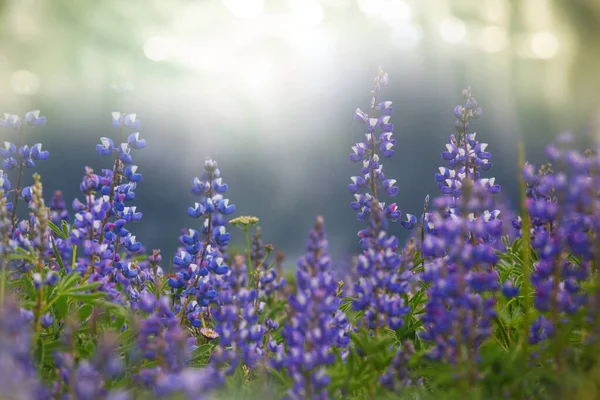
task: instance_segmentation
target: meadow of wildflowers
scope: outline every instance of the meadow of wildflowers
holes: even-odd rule
[[[469,88],[462,92],[463,101],[453,109],[454,132],[440,148],[440,166],[430,166],[440,192],[429,194],[417,214],[404,213],[389,198],[401,197],[402,183],[393,179],[394,171],[384,170],[385,160],[404,150],[395,148],[393,117],[402,113],[384,98],[389,75],[380,70],[373,82],[369,108],[355,111],[354,118],[364,129],[364,138],[351,148],[349,169],[349,207],[364,226],[357,234],[357,252],[351,276],[336,276],[335,262],[329,255],[325,218],[317,216],[305,244],[305,253],[284,277],[283,255],[262,240],[258,217],[236,215],[235,199],[227,199],[228,186],[217,162],[209,158],[190,187],[197,200],[188,208],[189,226],[182,230],[176,255],[147,249],[136,238],[136,223],[144,217],[135,204],[136,186],[143,183],[142,167],[135,164],[136,153],[146,147],[137,114],[112,112],[113,134],[99,138],[98,158],[82,169],[79,198],[65,200],[61,192],[44,193],[42,177],[33,171],[34,185],[22,186],[23,177],[51,156],[40,143],[28,143],[28,133],[47,124],[38,110],[22,116],[7,114],[0,121],[4,141],[0,179],[0,397],[8,399],[222,399],[393,399],[497,399],[594,399],[600,397],[600,270],[600,157],[595,142],[582,151],[574,148],[572,136],[563,133],[547,149],[547,164],[534,166],[521,159],[521,208],[510,212],[499,195],[501,185],[491,176],[492,154],[472,125],[484,114]],[[394,223],[411,232],[405,244],[389,232]]]

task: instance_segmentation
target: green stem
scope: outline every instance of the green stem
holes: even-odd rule
[[[255,285],[255,289],[257,294],[257,297],[255,301],[255,311],[258,315],[259,302],[260,304],[258,293],[259,295],[260,285],[260,272],[263,265],[266,260],[270,254],[272,252],[268,251],[265,254],[265,255],[261,261],[257,266],[254,272],[256,279]]]
[[[526,208],[526,185],[522,174],[519,174],[521,209],[521,217],[522,221],[521,226],[522,233],[521,248],[522,266],[521,264],[522,280],[523,316],[523,321],[520,342],[523,358],[523,368],[527,370],[528,339],[531,322],[532,295],[531,272],[530,268],[531,258],[531,249],[530,245],[531,241],[530,220]],[[525,160],[524,147],[522,142],[518,142],[518,152],[520,171],[525,166]]]
[[[44,283],[44,268],[41,259],[38,262],[38,272],[40,273],[41,279],[42,284],[38,290],[37,300],[35,312],[34,327],[34,343],[37,343],[41,330],[41,318],[43,310],[44,286],[43,281]]]
[[[251,287],[253,283],[253,273],[252,269],[251,250],[250,238],[249,231],[249,227],[248,225],[244,225],[245,238],[246,246],[247,266],[249,282],[250,286]]]

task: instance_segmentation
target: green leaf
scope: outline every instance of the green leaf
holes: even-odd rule
[[[80,321],[84,321],[88,319],[92,313],[94,309],[94,307],[89,304],[83,304],[77,311],[78,316]]]
[[[67,295],[71,298],[75,300],[84,301],[82,302],[87,302],[91,300],[99,299],[105,297],[106,297],[107,294],[103,292],[96,292],[92,293],[68,293]]]
[[[53,306],[56,318],[59,320],[63,319],[66,316],[68,312],[68,305],[66,297],[62,296],[61,296],[55,301],[54,306]]]
[[[62,220],[61,223],[62,230],[65,236],[64,239],[68,238],[69,234],[69,227],[68,223],[64,220]]]
[[[214,348],[213,344],[209,343],[202,345],[192,351],[191,355],[190,362],[195,365],[202,365],[207,362],[209,357],[208,353]]]
[[[290,378],[278,371],[274,369],[269,368],[269,373],[278,380],[280,384],[286,386],[286,387],[290,385]]]
[[[89,290],[92,290],[102,285],[102,282],[93,282],[84,285],[78,286],[76,286],[66,291],[66,293],[77,292],[81,292]]]
[[[55,241],[53,237],[51,237],[51,241],[53,250],[56,260],[60,267],[61,272],[62,271],[66,271],[65,267],[64,266],[62,258],[56,246]]]
[[[59,293],[63,293],[67,292],[73,288],[81,277],[81,275],[77,273],[69,273],[65,279],[63,279],[60,285]]]
[[[59,236],[64,239],[68,239],[68,235],[66,234],[58,227],[53,223],[49,221],[48,222],[49,226],[51,230]]]

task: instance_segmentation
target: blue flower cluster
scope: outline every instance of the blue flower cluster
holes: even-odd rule
[[[235,212],[235,207],[222,195],[227,192],[228,187],[223,181],[216,161],[209,159],[204,162],[204,172],[202,176],[193,178],[191,192],[200,197],[193,207],[188,207],[188,216],[197,219],[204,218],[201,231],[191,229],[181,237],[185,247],[173,258],[173,274],[169,276],[168,283],[171,288],[177,291],[177,295],[182,302],[177,308],[178,313],[185,313],[192,326],[199,327],[205,327],[201,315],[206,312],[209,304],[217,301],[218,293],[215,288],[217,276],[228,274],[229,268],[220,249],[225,250],[230,238],[225,226],[223,218]]]
[[[388,74],[381,71],[374,79],[374,87],[372,91],[370,115],[359,109],[355,113],[355,119],[363,124],[366,130],[365,141],[358,143],[352,147],[353,152],[348,156],[352,162],[362,162],[363,166],[360,176],[351,177],[352,183],[347,186],[356,199],[351,204],[351,208],[357,212],[357,218],[362,221],[366,221],[372,213],[372,206],[375,204],[385,212],[386,217],[394,221],[400,218],[401,214],[394,202],[385,208],[385,203],[381,202],[377,190],[384,191],[391,197],[398,195],[399,190],[394,179],[386,179],[383,170],[383,166],[380,160],[380,155],[385,158],[393,157],[396,140],[392,138],[393,125],[390,121],[392,112],[392,101],[378,102],[378,97],[382,87],[388,84]]]
[[[242,365],[253,369],[264,356],[263,339],[266,329],[264,325],[259,322],[259,317],[264,308],[264,303],[260,302],[256,289],[247,287],[248,281],[243,257],[235,257],[233,266],[228,273],[219,293],[218,305],[214,310],[213,315],[216,321],[215,329],[219,336],[219,346],[212,355],[211,361],[212,365],[221,370],[227,375],[231,375]]]
[[[337,313],[340,300],[337,296],[337,285],[331,269],[331,259],[328,253],[328,245],[323,218],[318,217],[314,228],[310,231],[306,254],[298,260],[298,267],[296,275],[297,292],[289,298],[290,311],[288,322],[284,325],[282,334],[288,349],[285,367],[294,384],[288,393],[290,399],[324,399],[329,397],[325,389],[330,380],[325,367],[335,361],[333,349],[337,345],[348,346],[349,325],[344,326],[344,321],[337,321],[338,317]]]
[[[495,207],[494,195],[500,190],[493,179],[481,178],[480,171],[489,169],[491,156],[475,138],[475,133],[467,132],[471,119],[482,114],[469,89],[462,91],[466,102],[464,106],[458,106],[454,109],[456,134],[451,136],[441,157],[449,163],[449,168],[442,168],[435,176],[443,196],[434,200],[435,211],[427,215],[428,229],[422,244],[421,251],[426,260],[420,279],[430,286],[427,291],[428,299],[422,319],[425,330],[420,335],[421,339],[433,343],[429,355],[432,359],[448,361],[463,366],[478,362],[478,348],[492,333],[493,320],[496,316],[494,293],[499,289],[499,278],[494,268],[499,259],[494,246],[500,237],[502,230],[502,221],[498,218],[500,213]]]
[[[409,310],[408,306],[405,301],[405,296],[409,293],[414,276],[410,270],[405,269],[402,257],[397,252],[399,244],[397,238],[387,233],[388,223],[382,210],[373,214],[368,227],[359,232],[363,254],[359,255],[357,261],[357,269],[360,279],[354,287],[353,293],[356,299],[352,304],[353,310],[364,311],[364,320],[369,328],[375,330],[386,327],[397,329],[403,325],[404,317]]]
[[[353,177],[348,189],[354,194],[356,201],[351,204],[351,208],[356,211],[359,220],[368,222],[368,227],[358,232],[363,252],[358,258],[357,271],[360,277],[353,291],[356,298],[352,305],[354,310],[363,311],[367,326],[371,329],[388,326],[394,329],[399,328],[408,309],[403,297],[408,291],[412,274],[408,271],[401,269],[401,257],[397,254],[398,242],[396,237],[387,234],[388,220],[396,221],[402,216],[396,204],[392,203],[386,207],[377,194],[377,190],[384,191],[390,196],[398,195],[396,180],[385,178],[379,154],[386,158],[393,156],[396,140],[392,138],[393,125],[390,121],[392,110],[392,101],[377,102],[381,87],[388,84],[388,75],[381,70],[373,83],[370,115],[357,108],[355,115],[355,119],[365,124],[367,131],[365,135],[366,140],[352,147],[353,151],[349,159],[354,162],[363,161],[362,175]]]
[[[597,195],[600,189],[600,183],[596,176],[600,162],[598,156],[591,152],[584,154],[572,149],[572,134],[562,134],[556,143],[548,146],[546,153],[550,163],[543,165],[537,172],[531,163],[524,166],[523,175],[527,188],[526,208],[531,222],[532,246],[539,256],[530,279],[535,291],[534,305],[541,314],[532,327],[530,341],[533,345],[555,334],[557,325],[564,315],[573,315],[592,301],[582,288],[583,283],[590,277],[593,268],[592,261],[596,255],[594,240],[599,228],[596,209]],[[516,221],[515,226],[521,229],[521,223]]]
[[[39,380],[32,356],[30,351],[33,339],[33,333],[31,329],[31,323],[34,317],[30,311],[19,308],[14,298],[10,297],[5,299],[0,312],[0,368],[4,373],[0,375],[0,393],[2,397],[20,399],[44,399],[49,398],[47,391]]]
[[[8,210],[12,212],[11,217],[12,225],[15,226],[17,221],[17,211],[18,203],[20,198],[26,198],[28,191],[23,189],[21,185],[23,172],[23,168],[33,168],[36,161],[46,160],[49,156],[49,152],[42,149],[42,143],[36,143],[30,147],[25,143],[25,128],[45,125],[46,121],[46,117],[40,116],[40,110],[34,110],[26,113],[22,119],[19,115],[5,114],[4,119],[0,119],[0,127],[4,127],[11,128],[18,131],[20,143],[18,148],[13,142],[5,141],[3,147],[0,146],[0,156],[3,160],[2,164],[2,168],[7,171],[18,170],[16,180],[17,184],[13,189],[15,193],[14,203],[7,204]],[[0,171],[1,186],[4,190],[7,197],[11,186],[7,176],[3,171]],[[23,231],[18,232],[15,228],[11,234],[15,240]]]

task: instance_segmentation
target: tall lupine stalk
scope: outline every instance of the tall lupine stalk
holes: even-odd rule
[[[527,184],[523,173],[519,173],[520,199],[520,215],[517,220],[512,222],[514,227],[521,230],[521,254],[522,260],[521,271],[523,282],[522,286],[523,306],[523,322],[520,333],[520,346],[522,367],[524,371],[528,366],[529,360],[529,353],[528,349],[531,324],[531,317],[533,309],[531,273],[531,259],[532,255],[531,244],[531,222],[527,210]],[[518,143],[519,165],[521,169],[525,167],[525,151],[522,141]],[[506,291],[506,283],[504,289]],[[514,284],[511,281],[510,285]]]
[[[409,279],[407,272],[398,269],[400,264],[397,252],[398,243],[395,237],[386,235],[387,220],[396,221],[402,216],[395,203],[385,206],[378,194],[383,191],[390,196],[396,196],[399,190],[394,179],[385,179],[379,153],[385,158],[393,157],[396,140],[392,138],[393,125],[390,121],[392,110],[392,101],[377,102],[381,87],[388,84],[388,75],[381,70],[374,80],[374,87],[372,91],[371,110],[370,115],[357,108],[354,119],[363,123],[366,128],[365,141],[352,146],[353,153],[349,155],[351,161],[364,163],[360,176],[353,176],[349,189],[354,195],[356,201],[351,203],[351,208],[357,212],[357,218],[362,221],[368,221],[368,228],[359,231],[363,253],[358,260],[358,271],[361,277],[354,290],[359,300],[353,302],[353,309],[365,312],[367,326],[376,331],[379,327],[389,326],[394,329],[402,325],[402,316],[408,311],[401,296],[408,291],[407,285],[397,283]]]
[[[551,164],[545,164],[536,172],[533,166],[528,163],[523,169],[524,180],[527,184],[527,195],[526,206],[531,222],[531,244],[540,259],[535,263],[531,279],[535,292],[534,307],[542,314],[533,324],[529,339],[531,344],[536,344],[554,336],[554,362],[559,371],[563,363],[562,340],[557,333],[560,322],[563,318],[574,314],[584,307],[597,302],[587,296],[582,287],[592,273],[598,254],[596,248],[600,216],[597,210],[600,203],[598,196],[600,181],[596,172],[600,163],[597,153],[592,152],[584,154],[572,149],[572,136],[566,134],[559,136],[557,143],[549,146],[546,153]]]
[[[187,367],[187,362],[193,348],[191,338],[180,324],[179,319],[173,311],[168,297],[162,297],[158,299],[151,293],[142,293],[140,304],[140,311],[146,315],[139,323],[137,328],[138,334],[137,347],[143,358],[152,363],[135,372],[134,380],[143,386],[151,389],[156,397],[163,397],[183,392],[189,396],[203,388],[205,392],[209,391],[215,383],[212,379],[206,379],[213,375],[208,369],[195,369]]]
[[[44,283],[48,283],[46,279],[51,275],[46,276],[46,272],[45,257],[49,249],[49,211],[46,207],[43,197],[43,191],[40,176],[34,173],[34,184],[31,188],[31,198],[29,205],[33,223],[31,235],[34,250],[36,254],[34,278],[34,285],[37,290],[37,299],[36,308],[34,312],[34,325],[35,339],[37,340],[42,325],[48,325],[52,323],[54,319],[50,315],[42,316],[42,312],[45,306],[44,301],[45,296],[44,291]]]
[[[225,375],[233,375],[240,367],[250,370],[254,369],[260,362],[264,361],[265,351],[263,345],[263,338],[267,328],[259,321],[259,317],[265,305],[259,301],[258,290],[254,287],[247,286],[249,282],[246,273],[246,269],[241,256],[234,261],[235,267],[230,269],[224,280],[224,283],[219,294],[217,306],[213,311],[213,315],[216,321],[215,328],[219,338],[219,344],[213,353],[211,359],[211,366],[221,374],[221,378],[224,382]]]
[[[465,193],[465,198],[440,197],[433,202],[437,211],[432,216],[432,220],[436,227],[436,236],[428,235],[423,245],[423,255],[427,258],[421,280],[429,286],[427,291],[428,299],[422,319],[425,330],[421,335],[421,339],[434,344],[428,356],[435,360],[443,360],[458,365],[460,378],[472,382],[476,379],[476,365],[478,357],[478,348],[492,333],[492,324],[495,317],[495,298],[487,295],[499,289],[497,273],[492,269],[498,260],[494,247],[483,242],[482,238],[491,235],[496,236],[499,232],[495,224],[488,224],[482,217],[475,219],[458,216],[480,213],[493,205],[493,200],[487,191],[466,181],[464,188],[471,193]],[[451,205],[455,214],[447,218],[445,214]]]
[[[271,293],[279,288],[274,282],[276,275],[274,271],[268,275],[263,275],[265,271],[264,267],[266,260],[273,250],[271,245],[263,246],[259,228],[246,253],[251,255],[252,266],[248,269],[245,263],[247,257],[240,255],[234,257],[232,267],[221,279],[214,282],[219,285],[218,301],[212,312],[215,319],[215,329],[219,339],[219,344],[211,356],[211,367],[223,381],[226,375],[232,375],[241,369],[245,375],[261,367],[266,386],[267,380],[267,369],[269,365],[277,367],[283,356],[283,347],[272,340],[272,334],[278,327],[275,321],[260,319],[267,303],[271,304]],[[258,217],[242,216],[228,222],[246,232],[259,222]],[[204,327],[201,332],[205,336],[210,338]],[[270,336],[263,339],[268,331]]]
[[[339,299],[336,295],[338,288],[331,269],[331,260],[328,253],[328,245],[323,218],[318,216],[316,224],[310,232],[305,255],[299,259],[296,277],[297,285],[297,293],[289,297],[290,313],[288,320],[285,324],[282,333],[288,348],[287,358],[284,365],[294,384],[288,393],[289,399],[324,399],[329,398],[325,389],[330,380],[324,368],[335,361],[333,350],[340,333],[333,317],[339,305]]]
[[[267,261],[268,257],[273,251],[273,246],[268,244],[264,246],[262,239],[262,233],[259,226],[257,227],[251,243],[251,257],[253,274],[255,279],[255,286],[257,286],[259,298],[270,301],[279,290],[283,288],[286,282],[282,275],[282,271],[277,271],[277,267],[269,265]]]
[[[49,152],[42,150],[42,143],[35,143],[31,148],[25,144],[25,127],[44,126],[46,122],[46,117],[40,117],[40,110],[34,110],[26,113],[23,118],[17,115],[5,114],[4,119],[0,119],[0,126],[11,128],[19,131],[19,147],[9,141],[5,141],[3,149],[0,146],[0,155],[3,159],[2,167],[6,170],[11,171],[18,168],[14,200],[12,208],[11,222],[14,230],[17,223],[17,210],[22,188],[22,181],[24,168],[33,168],[35,165],[35,161],[48,159]]]
[[[210,159],[205,161],[203,175],[192,180],[192,193],[201,197],[193,206],[188,208],[188,216],[197,219],[204,218],[201,233],[194,229],[190,229],[187,235],[182,236],[186,246],[173,259],[174,274],[170,275],[168,283],[173,290],[184,289],[175,294],[176,299],[184,296],[182,304],[175,305],[178,315],[182,320],[187,317],[192,326],[208,328],[204,315],[210,303],[217,300],[217,292],[214,287],[212,275],[225,275],[229,269],[222,254],[219,250],[219,246],[225,246],[231,238],[224,225],[213,226],[213,216],[218,214],[225,216],[232,214],[235,210],[235,206],[222,196],[227,192],[228,186],[223,181],[216,161]]]
[[[366,221],[370,217],[373,204],[384,211],[386,217],[394,221],[400,218],[400,212],[395,203],[385,206],[378,195],[378,189],[385,192],[390,196],[396,196],[399,191],[395,179],[384,179],[383,166],[380,162],[380,154],[385,158],[393,157],[396,140],[392,138],[393,126],[390,122],[392,111],[392,101],[377,102],[382,86],[388,85],[388,74],[381,71],[374,79],[374,87],[372,91],[371,108],[369,115],[358,108],[355,112],[355,120],[363,123],[367,131],[365,135],[365,141],[358,143],[352,147],[353,152],[348,156],[352,162],[362,162],[363,167],[360,176],[351,177],[352,182],[348,187],[351,193],[353,193],[356,201],[351,203],[351,208],[357,212],[357,218],[362,221]],[[376,132],[380,132],[378,138]]]
[[[137,252],[141,246],[124,226],[129,222],[139,221],[142,217],[141,213],[137,212],[136,207],[125,207],[125,202],[134,199],[136,184],[142,179],[142,175],[137,172],[138,167],[133,165],[132,150],[145,148],[146,143],[145,139],[140,139],[138,130],[140,126],[140,121],[135,114],[128,114],[112,112],[112,125],[119,128],[119,145],[115,146],[114,141],[108,137],[101,137],[101,143],[96,146],[97,152],[103,156],[114,156],[115,160],[112,170],[103,170],[104,177],[95,176],[88,180],[88,185],[80,187],[86,194],[86,203],[84,208],[88,213],[94,208],[98,209],[99,219],[87,226],[89,231],[88,242],[94,249],[90,251],[88,264],[82,279],[82,283],[93,273],[96,261],[109,263],[112,268],[122,269],[120,262],[119,248],[122,244],[129,252]],[[137,131],[128,135],[124,142],[124,133],[125,129]],[[95,198],[96,191],[100,192],[101,196],[97,201]],[[81,214],[77,214],[76,219],[81,221]],[[81,202],[75,208],[81,208]],[[114,216],[114,222],[109,221]]]
[[[9,244],[11,226],[10,211],[8,207],[8,198],[7,198],[11,185],[7,175],[2,171],[0,169],[0,269],[0,309],[2,309],[4,304],[7,280],[8,256],[12,250]]]
[[[502,221],[498,218],[500,212],[495,209],[494,195],[501,189],[493,179],[481,178],[479,170],[488,170],[491,166],[491,153],[485,151],[487,146],[476,141],[476,134],[468,132],[471,119],[483,113],[467,88],[463,93],[465,105],[454,108],[456,134],[451,135],[441,158],[447,161],[449,168],[441,167],[435,177],[443,196],[434,201],[435,211],[428,215],[429,233],[423,240],[421,251],[426,260],[421,278],[428,286],[428,298],[423,319],[425,331],[421,334],[421,339],[434,343],[428,355],[434,359],[457,364],[463,389],[478,379],[476,365],[479,359],[478,352],[479,346],[492,335],[492,325],[495,318],[495,299],[491,295],[499,289],[498,276],[493,266],[499,261],[494,246],[501,234]]]

